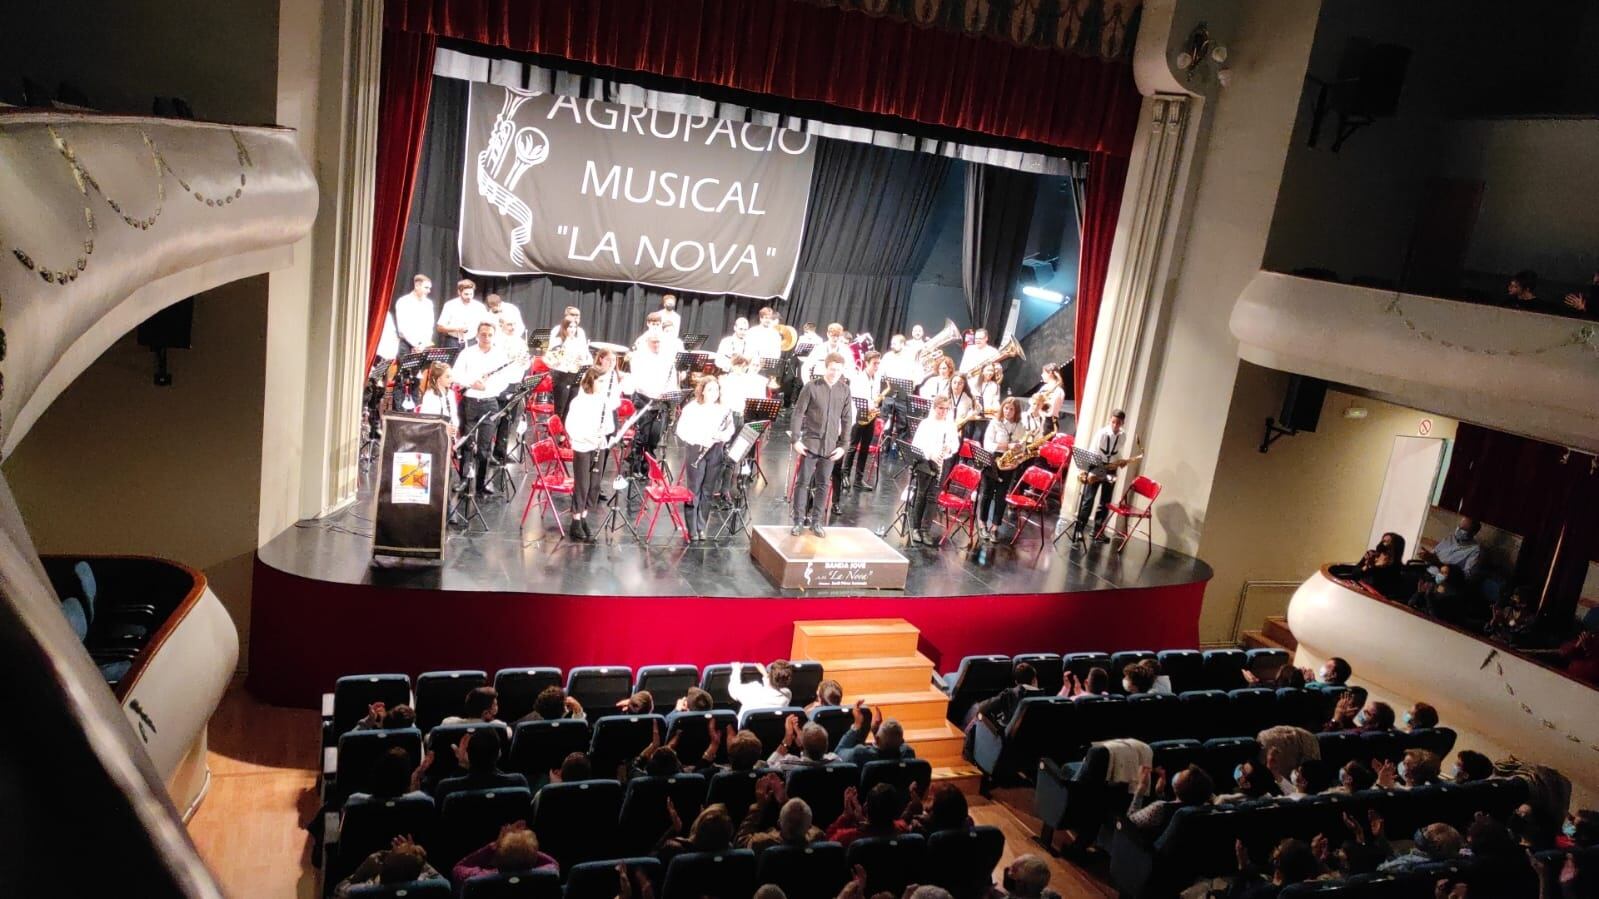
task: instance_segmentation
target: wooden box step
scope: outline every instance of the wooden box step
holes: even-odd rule
[[[951,783],[969,796],[976,796],[980,790],[982,771],[964,760],[959,765],[933,766],[932,783]]]
[[[920,631],[904,619],[892,618],[874,619],[795,621],[791,658],[820,660],[826,666],[831,660],[900,656],[907,657],[916,655]]]
[[[948,698],[938,690],[930,687],[921,691],[859,694],[845,693],[846,704],[858,699],[864,699],[871,708],[880,708],[884,717],[896,719],[908,730],[937,727],[947,723]]]
[[[1240,633],[1240,646],[1245,649],[1272,649],[1285,648],[1268,637],[1261,630],[1247,630]]]
[[[1293,651],[1297,649],[1297,642],[1292,633],[1284,616],[1271,616],[1266,618],[1262,630],[1263,635],[1281,646]]]
[[[934,666],[930,659],[918,653],[906,656],[833,659],[824,662],[824,676],[839,681],[847,697],[881,693],[916,692],[930,687]]]
[[[906,742],[915,749],[918,758],[926,760],[936,768],[940,767],[966,764],[962,756],[964,734],[946,722],[943,727],[927,728],[906,728]]]

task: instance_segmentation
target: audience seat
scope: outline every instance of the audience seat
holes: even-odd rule
[[[564,678],[560,669],[553,667],[504,668],[496,672],[493,684],[498,694],[501,721],[516,722],[532,712],[536,698],[545,689],[552,686],[562,686]]]
[[[611,774],[618,765],[628,764],[650,744],[655,735],[659,733],[664,744],[667,729],[664,716],[655,714],[641,715],[610,715],[594,720],[589,752],[595,773],[602,776]]]
[[[1278,648],[1253,648],[1246,651],[1246,669],[1262,681],[1267,682],[1275,679],[1281,669],[1291,664],[1291,655],[1287,650]]]
[[[1012,666],[1025,662],[1031,665],[1037,673],[1039,687],[1046,694],[1052,696],[1060,692],[1064,684],[1064,669],[1061,655],[1052,653],[1026,653],[1012,656]]]
[[[786,899],[834,899],[850,879],[844,849],[839,843],[823,841],[804,846],[780,845],[767,848],[757,858],[756,884],[760,885],[775,884],[783,890]]]
[[[1126,701],[1126,714],[1128,723],[1122,736],[1131,737],[1148,743],[1184,736],[1176,726],[1181,719],[1181,702],[1176,695],[1147,693],[1129,696]],[[1095,738],[1100,739],[1116,736],[1112,734]]]
[[[1241,649],[1213,649],[1204,651],[1204,685],[1206,689],[1214,689],[1226,691],[1247,686],[1241,674],[1247,664],[1247,654]]]
[[[538,838],[541,850],[558,860],[564,868],[587,861],[612,857],[615,853],[615,840],[622,798],[622,786],[616,780],[596,780],[549,784],[539,791],[533,803],[533,815],[530,823]]]
[[[862,766],[858,794],[864,798],[877,783],[888,783],[895,787],[900,798],[902,807],[909,802],[909,788],[914,782],[920,796],[927,796],[931,783],[932,767],[928,761],[921,759],[904,759],[900,760],[881,760],[869,762]]]
[[[566,688],[567,693],[581,704],[589,718],[596,718],[617,713],[617,703],[629,698],[632,691],[632,671],[625,666],[581,666],[569,670]]]
[[[394,837],[408,835],[424,846],[432,844],[437,813],[435,804],[430,797],[411,795],[345,804],[337,842],[328,844],[329,857],[325,864],[325,878],[328,883],[336,883],[342,880],[373,851],[390,848]]]
[[[1172,688],[1175,694],[1203,688],[1204,672],[1203,656],[1198,650],[1165,650],[1157,653],[1157,658],[1163,674],[1171,680]]]
[[[1248,687],[1228,691],[1228,717],[1224,729],[1219,735],[1236,736],[1251,735],[1266,727],[1276,723],[1278,716],[1278,697],[1274,689],[1262,687]]]
[[[372,884],[353,887],[348,891],[347,896],[362,899],[453,899],[451,884],[447,879],[435,878],[391,885]]]
[[[742,821],[754,799],[755,783],[769,772],[763,768],[747,771],[720,771],[711,776],[704,801],[705,806],[721,803],[726,807],[735,827]],[[818,826],[825,827],[831,821],[819,822]]]
[[[698,686],[700,673],[695,665],[645,665],[638,669],[633,690],[650,692],[656,709],[663,714],[673,709],[677,700],[685,696],[690,688]]]
[[[731,664],[715,664],[705,666],[701,673],[700,687],[711,694],[715,708],[737,711],[738,707],[728,691],[732,668]],[[741,672],[741,681],[752,682],[761,680],[760,672],[752,665],[744,665]]]
[[[792,706],[783,708],[753,709],[741,712],[738,725],[739,729],[751,731],[761,740],[763,755],[769,756],[778,749],[785,736],[785,725],[787,717],[792,715],[804,722],[807,717],[802,707]]]
[[[669,742],[675,735],[678,740],[676,751],[681,759],[691,764],[702,758],[710,745],[709,725],[713,725],[726,741],[726,731],[728,727],[737,728],[737,714],[728,710],[715,710],[708,712],[673,712],[665,717],[666,725],[662,739]]]
[[[426,781],[430,784],[436,784],[444,779],[465,773],[457,759],[455,749],[469,733],[475,739],[497,739],[501,741],[503,750],[508,748],[509,742],[506,729],[492,724],[438,725],[426,733],[425,742],[427,750],[434,755],[426,773]]]
[[[1231,735],[1226,732],[1233,724],[1229,693],[1217,690],[1195,690],[1182,693],[1178,696],[1180,704],[1179,732],[1191,738],[1203,740],[1218,736]]]
[[[1119,682],[1120,672],[1111,670],[1111,658],[1109,654],[1098,652],[1077,652],[1063,655],[1063,667],[1065,671],[1076,676],[1079,681],[1086,681],[1089,672],[1096,667],[1105,669],[1113,682]]]
[[[645,776],[632,778],[626,785],[618,824],[620,850],[627,853],[644,854],[653,851],[662,835],[668,829],[671,820],[666,805],[669,800],[686,826],[699,815],[707,793],[707,779],[701,774],[679,774],[668,777]]]
[[[1003,733],[998,732],[985,718],[974,724],[972,761],[983,773],[985,790],[990,782],[1009,783],[1019,778],[1031,777],[1041,759],[1047,756],[1060,761],[1077,757],[1076,746],[1065,736],[1075,734],[1073,726],[1078,706],[1090,701],[1076,702],[1064,697],[1028,697],[1020,703]],[[1046,747],[1054,751],[1046,754]]]
[[[588,752],[592,739],[590,724],[584,719],[558,719],[550,721],[532,721],[520,722],[515,726],[509,755],[502,766],[507,770],[521,773],[528,777],[531,783],[544,781],[552,770],[559,769],[565,758],[572,752]]]
[[[846,861],[852,870],[856,864],[864,868],[867,874],[866,897],[886,892],[899,897],[909,883],[920,882],[926,871],[926,838],[916,834],[904,834],[892,837],[867,837],[856,839],[847,847]]]
[[[1457,733],[1451,728],[1439,726],[1431,728],[1421,728],[1411,733],[1411,745],[1428,750],[1436,754],[1441,760],[1448,756],[1453,749],[1457,739]]]
[[[851,708],[840,706],[819,706],[811,710],[809,720],[820,725],[829,732],[829,749],[836,749],[841,739],[852,728],[853,716]]]
[[[1362,758],[1363,748],[1359,733],[1344,731],[1318,734],[1318,740],[1321,750],[1322,761],[1331,768],[1336,769],[1341,768],[1352,760],[1358,760],[1363,764],[1369,764],[1370,758]]]
[[[1064,737],[1065,749],[1070,752],[1069,758],[1079,757],[1093,741],[1132,736],[1134,707],[1122,696],[1108,697],[1091,697],[1073,701],[1073,710],[1069,715],[1074,719],[1070,732],[1055,739]]]
[[[406,674],[372,674],[341,677],[336,681],[333,693],[331,732],[325,744],[330,746],[336,743],[339,736],[347,732],[368,715],[370,704],[382,701],[387,708],[411,703],[411,683]]]
[[[504,825],[528,818],[533,795],[527,788],[513,787],[458,792],[447,795],[439,811],[438,839],[428,845],[430,862],[439,870],[448,871],[464,856],[495,839]]]
[[[811,806],[816,826],[825,828],[841,814],[845,789],[859,785],[860,767],[849,763],[833,763],[823,766],[795,768],[786,773],[786,792],[789,797],[803,799]]]
[[[948,890],[955,899],[980,899],[989,893],[993,883],[993,873],[1004,851],[1004,836],[998,827],[978,826],[973,828],[939,831],[928,836],[926,844],[927,859],[924,871],[916,874],[916,882],[933,884]]]
[[[1277,724],[1296,726],[1316,733],[1326,719],[1322,714],[1321,697],[1316,692],[1290,687],[1276,689],[1275,699],[1277,711],[1274,719]]]
[[[749,899],[753,894],[755,887],[756,860],[753,852],[747,849],[735,849],[719,852],[690,852],[675,856],[667,867],[663,885],[658,895],[662,899],[703,899],[710,896],[719,899]]]
[[[427,671],[418,676],[415,687],[415,707],[417,727],[425,733],[429,731],[447,717],[462,715],[466,694],[488,682],[486,672],[479,670]]]
[[[817,690],[825,675],[822,664],[818,661],[810,660],[796,660],[791,662],[793,670],[790,687],[791,704],[802,708],[817,700]]]
[[[413,768],[420,762],[422,733],[415,728],[389,730],[365,730],[351,731],[339,737],[332,780],[328,782],[326,765],[324,769],[324,802],[336,806],[343,802],[351,793],[369,791],[372,771],[378,760],[392,748],[398,746],[406,750]]]
[[[984,655],[963,657],[956,672],[945,677],[945,688],[950,698],[946,718],[958,726],[964,726],[974,705],[994,696],[1013,685],[1012,662],[1008,656],[998,655]]]
[[[468,879],[461,886],[460,899],[562,899],[563,893],[559,873],[554,870],[538,870],[498,873],[482,875]],[[614,870],[610,873],[614,896],[616,877]]]
[[[1218,794],[1232,791],[1236,785],[1233,776],[1234,767],[1246,761],[1260,760],[1260,744],[1252,737],[1223,737],[1206,740],[1201,749],[1200,764],[1211,776]]]
[[[1374,731],[1360,734],[1361,744],[1357,757],[1368,764],[1374,759],[1386,761],[1397,762],[1401,759],[1406,748],[1405,734],[1397,731]]]
[[[614,899],[618,894],[618,882],[617,865],[626,865],[630,877],[640,872],[658,889],[661,882],[663,867],[657,858],[647,856],[632,857],[593,861],[562,867],[567,873],[563,899]]]

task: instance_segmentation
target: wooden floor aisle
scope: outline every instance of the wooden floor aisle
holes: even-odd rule
[[[316,779],[319,718],[316,711],[273,707],[260,703],[238,686],[228,692],[212,721],[210,731],[211,788],[188,827],[202,857],[217,876],[228,895],[242,899],[316,899],[317,870],[310,865],[310,840],[301,826],[317,808]],[[1031,815],[1031,790],[997,790],[992,801],[973,795],[971,815],[978,824],[999,826],[1007,841],[1001,866],[1026,853],[1044,854],[1032,839],[1039,823]],[[1114,890],[1085,870],[1060,859],[1046,856],[1053,873],[1050,886],[1066,899],[1114,897]]]

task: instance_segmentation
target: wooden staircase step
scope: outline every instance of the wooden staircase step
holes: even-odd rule
[[[930,687],[934,666],[930,659],[918,652],[910,656],[872,657],[827,660],[823,663],[825,677],[839,681],[846,696],[860,696],[866,694],[912,692]]]
[[[906,742],[916,750],[917,757],[928,761],[935,767],[967,764],[962,757],[964,734],[946,721],[943,727],[919,728],[907,728],[905,734]]]
[[[1268,616],[1261,630],[1264,636],[1290,651],[1297,650],[1297,642],[1284,616]]]
[[[934,766],[932,773],[932,783],[952,783],[969,797],[979,794],[982,773],[979,769],[965,761],[957,765]]]
[[[920,635],[918,629],[903,619],[893,618],[872,619],[795,621],[790,658],[822,660],[825,669],[829,660],[901,656],[908,657],[916,654]]]
[[[1273,649],[1285,648],[1268,637],[1261,630],[1247,630],[1240,633],[1240,645],[1245,649],[1269,648]]]
[[[925,690],[910,692],[887,692],[853,696],[846,692],[846,702],[853,702],[856,698],[865,699],[869,707],[882,709],[883,717],[896,719],[908,730],[936,727],[947,723],[948,698],[938,690],[929,687]]]

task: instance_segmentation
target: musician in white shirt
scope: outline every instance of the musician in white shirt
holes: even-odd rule
[[[677,297],[671,293],[665,293],[662,298],[662,307],[659,311],[662,323],[663,336],[678,340],[681,344],[681,317],[676,310],[678,301]]]
[[[453,384],[451,366],[441,361],[437,361],[430,364],[421,381],[421,402],[418,410],[419,414],[441,416],[449,422],[448,434],[452,442],[456,437],[460,422],[456,396]]]
[[[912,358],[918,358],[926,344],[925,333],[922,324],[914,324],[911,329],[909,338],[905,343],[905,348],[910,354]]]
[[[996,464],[985,467],[983,486],[978,505],[979,538],[987,542],[994,542],[998,528],[1007,510],[1003,498],[1010,490],[1021,469],[1019,465],[1008,471],[999,468],[996,461],[1024,437],[1021,415],[1022,401],[1014,396],[1001,401],[997,417],[988,423],[984,433],[983,449],[995,457]]]
[[[499,394],[518,376],[512,357],[494,343],[495,324],[486,320],[478,323],[476,343],[463,349],[457,357],[453,372],[454,381],[464,386],[460,416],[475,429],[475,444],[477,491],[482,495],[492,495],[495,491],[488,474],[491,455],[498,453],[502,459],[509,444],[511,416],[502,417],[496,435],[496,425],[488,419],[500,408]]]
[[[746,336],[748,355],[753,359],[778,359],[781,354],[782,334],[777,330],[778,320],[776,312],[770,307],[763,307],[758,314],[758,324],[750,329]]]
[[[949,397],[951,401],[951,415],[963,437],[980,438],[980,432],[972,432],[972,426],[977,423],[974,417],[979,411],[975,395],[969,389],[970,382],[962,376],[956,375],[950,382]]]
[[[491,293],[485,299],[485,311],[499,323],[501,334],[509,336],[514,340],[526,340],[526,327],[519,308],[515,305],[504,302],[500,295]]]
[[[1047,415],[1059,423],[1064,408],[1065,398],[1062,367],[1055,363],[1048,363],[1042,369],[1042,383],[1038,392],[1046,396]]]
[[[735,320],[733,333],[722,338],[719,343],[716,352],[716,361],[719,368],[723,371],[730,371],[732,366],[731,361],[734,356],[750,356],[750,349],[748,335],[750,330],[748,320],[742,316]]]
[[[837,322],[827,325],[827,341],[816,344],[806,357],[802,379],[806,383],[815,378],[829,355],[836,354],[844,360],[846,375],[852,372],[856,369],[853,351],[845,338],[843,326]],[[815,337],[814,330],[810,330],[810,336]],[[800,345],[804,345],[803,335],[800,339]],[[800,352],[797,344],[796,353]]]
[[[978,328],[973,335],[973,343],[965,349],[958,367],[958,372],[969,372],[997,358],[999,354],[998,350],[990,345],[988,332],[982,328]]]
[[[811,322],[805,322],[797,337],[794,351],[797,356],[806,357],[823,342],[823,338],[815,332],[815,324]],[[832,335],[832,326],[829,326],[829,335]],[[839,324],[839,333],[842,334],[842,326]]]
[[[865,403],[868,412],[861,413],[857,402],[857,417],[849,438],[849,450],[844,462],[843,490],[848,491],[853,487],[868,492],[874,488],[865,481],[865,472],[870,454],[869,450],[876,433],[876,417],[862,421],[870,410],[879,409],[879,397],[882,391],[882,378],[879,373],[881,355],[874,350],[864,354],[862,370],[848,373],[852,402],[858,400]]]
[[[880,367],[883,377],[909,381],[913,384],[920,379],[922,371],[920,363],[907,348],[906,338],[900,334],[894,334],[890,340],[890,349],[883,355]]]
[[[685,517],[690,543],[702,539],[713,493],[725,458],[725,442],[732,437],[735,427],[733,410],[721,402],[719,380],[713,376],[703,376],[695,384],[694,399],[684,404],[678,419],[675,433],[685,448],[684,485],[694,493],[694,501],[688,505]]]
[[[1108,506],[1117,478],[1117,469],[1108,467],[1108,463],[1116,462],[1125,444],[1126,433],[1123,429],[1125,412],[1116,408],[1105,426],[1095,433],[1087,448],[1105,458],[1106,464],[1087,472],[1096,481],[1083,485],[1074,528],[1080,534],[1087,523],[1091,511],[1095,514],[1094,529],[1097,534],[1108,515]],[[1096,542],[1107,542],[1106,538],[1097,537]]]
[[[1004,376],[1002,363],[990,362],[982,367],[974,391],[977,401],[986,414],[992,415],[997,412],[1004,397],[1003,388]]]
[[[633,394],[635,406],[641,410],[651,400],[661,400],[667,393],[678,389],[678,375],[675,366],[675,354],[668,354],[663,348],[664,339],[657,324],[641,338],[641,346],[629,354],[629,376],[624,386]],[[633,445],[632,468],[633,474],[643,474],[648,470],[643,453],[656,453],[669,409],[663,403],[657,403],[636,422]]]
[[[439,314],[435,330],[444,338],[438,342],[443,346],[465,346],[476,332],[479,322],[492,321],[484,304],[475,300],[475,283],[469,279],[463,279],[457,284],[458,296],[444,303]]]
[[[925,530],[926,511],[938,488],[940,472],[945,461],[951,459],[959,449],[960,443],[951,414],[950,397],[943,396],[933,399],[930,415],[917,426],[910,443],[923,456],[914,467],[915,497],[912,510],[913,542],[935,545]]]
[[[430,347],[434,342],[435,314],[433,302],[430,298],[432,282],[426,275],[418,274],[413,277],[413,291],[396,298],[393,304],[396,330],[400,341],[396,358]]]
[[[720,379],[723,393],[723,400],[741,419],[747,399],[768,399],[769,379],[751,370],[751,359],[741,355],[734,355],[731,360],[731,372]]]
[[[573,481],[571,530],[574,538],[588,542],[594,538],[587,524],[587,517],[598,505],[599,495],[604,478],[603,471],[608,439],[614,434],[616,426],[615,415],[606,386],[612,375],[609,369],[613,356],[607,351],[602,351],[595,364],[584,372],[568,408],[568,415],[564,420],[573,453]]]
[[[634,344],[635,350],[643,347],[647,338],[653,335],[659,338],[661,351],[675,359],[676,354],[684,352],[685,348],[683,341],[677,337],[666,332],[665,324],[666,320],[660,310],[649,313],[646,317],[646,329],[636,340]]]
[[[581,313],[576,306],[567,306],[560,324],[552,330],[544,360],[551,371],[552,385],[552,403],[555,407],[555,411],[564,421],[581,372],[593,362],[585,331],[580,327]]]
[[[384,316],[384,322],[375,354],[378,360],[394,360],[398,358],[400,343],[392,310]]]
[[[939,355],[934,366],[934,374],[923,381],[918,387],[916,392],[919,397],[930,399],[949,395],[951,382],[958,377],[953,359],[946,355]]]

